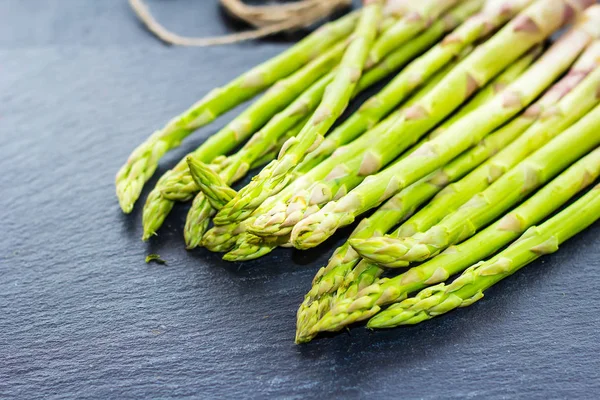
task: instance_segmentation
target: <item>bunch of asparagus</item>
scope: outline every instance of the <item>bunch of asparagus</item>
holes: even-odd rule
[[[184,231],[186,246],[225,253],[224,259],[236,262],[258,258],[278,247],[313,248],[373,209],[319,272],[298,311],[296,342],[307,342],[323,331],[335,331],[368,318],[368,328],[380,328],[417,323],[481,299],[484,290],[542,255],[556,251],[559,245],[600,218],[600,185],[588,191],[600,175],[600,6],[593,0],[429,0],[406,2],[391,10],[384,0],[367,0],[362,9],[324,26],[291,48],[208,95],[157,132],[135,150],[117,175],[117,193],[123,211],[131,212],[145,182],[153,175],[161,157],[195,130],[263,91],[267,91],[230,123],[162,176],[148,197],[143,212],[144,240],[154,236],[176,202],[192,201]],[[389,82],[351,115],[332,129],[355,96],[385,79]],[[267,165],[239,192],[230,187],[253,169]],[[548,39],[561,29],[566,31],[553,43]]]

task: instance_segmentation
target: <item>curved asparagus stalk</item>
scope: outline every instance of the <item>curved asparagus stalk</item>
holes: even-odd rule
[[[377,239],[368,239],[359,243],[351,243],[357,252],[370,261],[388,267],[399,267],[415,261],[422,261],[436,254],[449,245],[464,239],[466,235],[480,227],[496,213],[529,193],[559,170],[553,168],[559,168],[572,160],[570,153],[560,160],[554,161],[548,158],[565,150],[557,147],[563,145],[569,140],[566,136],[570,130],[566,131],[557,138],[550,141],[557,133],[554,129],[561,126],[564,119],[575,119],[588,111],[599,103],[598,92],[600,88],[600,68],[594,71],[566,100],[562,106],[576,106],[571,109],[567,107],[554,109],[559,117],[552,118],[552,124],[542,120],[541,125],[545,125],[545,129],[541,131],[536,130],[536,136],[530,136],[528,132],[504,150],[507,155],[503,160],[510,159],[511,148],[522,153],[532,152],[541,147],[542,148],[520,164],[503,175],[498,173],[492,177],[501,176],[485,190],[480,193],[474,192],[471,199],[461,208],[442,219],[440,223],[426,230],[407,237],[398,236],[407,229],[400,229],[396,236]],[[525,186],[520,193],[512,191],[516,196],[506,195],[497,191],[507,188],[507,184],[521,182]],[[475,221],[469,216],[474,210],[473,206],[481,211],[486,209],[488,213],[485,218]],[[535,171],[531,171],[532,175],[519,177],[531,164],[536,166]],[[489,202],[493,206],[493,210],[487,210],[484,204],[477,201]],[[459,225],[466,230],[459,234],[455,232]],[[494,158],[490,161],[492,165],[501,165]],[[578,148],[586,148],[575,143],[571,144]],[[524,150],[523,144],[530,144],[529,148]],[[468,194],[471,189],[464,189]],[[578,123],[571,128],[577,128]],[[579,100],[577,103],[571,100]],[[543,146],[547,141],[551,142]]]
[[[600,217],[600,185],[598,185],[579,200],[557,215],[538,227],[532,227],[514,244],[488,261],[473,265],[449,285],[441,284],[424,289],[413,298],[410,298],[392,306],[374,317],[368,323],[368,328],[390,328],[401,325],[415,324],[448,312],[456,308],[468,306],[481,299],[485,290],[542,256],[557,251],[558,246],[596,222]]]
[[[222,224],[243,220],[267,197],[276,193],[292,179],[293,175],[287,175],[288,170],[305,158],[310,159],[312,163],[320,161],[336,149],[338,135],[348,135],[354,138],[376,123],[425,80],[447,64],[468,46],[502,24],[524,6],[525,1],[505,3],[504,12],[498,11],[488,14],[481,13],[471,18],[424,55],[412,63],[379,93],[362,106],[359,112],[352,116],[329,136],[312,154],[305,155],[301,147],[295,158],[288,156],[289,167],[283,167],[281,174],[272,174],[271,169],[264,170],[258,178],[240,192],[237,197],[220,212],[215,219],[215,223]],[[465,10],[472,13],[473,5],[465,3],[451,12],[454,21],[459,16],[465,17]],[[370,137],[363,137],[361,146],[369,143]],[[279,160],[276,164],[280,165],[283,161]]]
[[[349,238],[365,239],[375,236],[381,236],[414,213],[414,211],[450,183],[456,181],[513,141],[521,133],[520,129],[501,128],[489,136],[473,148],[443,168],[395,195],[370,217],[362,220]],[[297,318],[297,340],[305,339],[309,336],[308,331],[329,309],[335,298],[340,297],[347,292],[352,293],[357,287],[373,281],[383,272],[378,266],[358,265],[361,258],[347,242],[335,251],[326,267],[321,268],[313,280],[313,285],[299,308]],[[536,53],[532,52],[510,67],[456,113],[464,115],[481,105],[500,92],[511,82],[515,80],[534,59]]]
[[[531,226],[547,217],[581,191],[590,185],[600,174],[600,149],[596,149],[586,157],[579,161],[520,206],[505,216],[493,225],[468,240],[435,258],[402,274],[390,279],[382,279],[378,282],[362,289],[352,297],[347,297],[337,303],[315,328],[313,334],[319,330],[338,330],[352,323],[364,320],[377,313],[383,305],[402,301],[408,294],[445,280],[450,276],[461,272],[469,266],[494,253],[514,240]],[[520,223],[514,224],[516,218]]]
[[[562,73],[579,53],[592,40],[599,18],[590,12],[589,19],[583,20],[572,30],[562,38],[531,68],[501,95],[455,123],[448,130],[424,145],[411,156],[376,175],[371,176],[355,189],[338,201],[330,203],[318,212],[303,220],[294,227],[291,240],[294,246],[300,249],[311,248],[321,243],[329,237],[340,227],[352,223],[357,216],[376,206],[404,188],[427,175],[446,163],[516,114],[532,101],[555,79]],[[564,1],[538,1],[501,31],[472,54],[437,86],[440,87],[418,105],[405,112],[403,118],[389,131],[390,135],[396,131],[404,133],[413,129],[427,129],[454,109],[461,98],[456,99],[455,93],[468,93],[472,87],[480,85],[482,76],[496,65],[490,65],[488,61],[491,55],[504,54],[502,61],[512,62],[511,55],[527,49],[547,36],[564,22],[563,10],[575,11]],[[438,101],[442,98],[446,99],[450,93],[455,97],[446,101]],[[389,139],[384,135],[383,140]]]
[[[116,178],[117,195],[122,209],[127,213],[131,212],[144,184],[153,174],[161,157],[169,150],[178,146],[185,137],[198,128],[211,122],[218,116],[247,100],[295,71],[338,41],[349,35],[356,24],[358,14],[353,14],[326,25],[286,51],[240,76],[222,88],[215,89],[185,112],[172,120],[162,129],[153,134],[131,154],[127,162],[119,171]],[[223,152],[222,148],[234,146],[235,139],[227,131],[209,138],[203,147],[203,152],[210,160]]]
[[[359,157],[345,163],[338,164],[335,169],[336,173],[330,179],[326,178],[315,183],[309,189],[299,192],[286,204],[279,203],[270,211],[257,218],[254,223],[248,226],[248,230],[258,236],[276,236],[289,235],[295,223],[308,216],[307,212],[314,212],[316,206],[319,209],[330,201],[337,199],[358,185],[366,177],[365,168],[367,173],[371,174],[376,171],[367,170],[368,165],[365,161],[377,160],[379,166],[385,166],[391,161],[390,152],[393,157],[397,151],[397,147],[386,146],[378,153],[372,151],[368,153],[370,158]],[[539,47],[527,54],[496,79],[493,84],[488,85],[455,114],[459,116],[464,116],[489,100],[497,89],[501,89],[503,83],[513,80],[528,67],[539,54]],[[435,87],[436,79],[427,85],[423,96]],[[408,107],[417,102],[420,98],[406,105]],[[453,68],[454,64],[450,64],[448,68]],[[411,154],[410,149],[405,155]],[[452,70],[448,69],[444,75]],[[405,139],[403,145],[408,144]]]

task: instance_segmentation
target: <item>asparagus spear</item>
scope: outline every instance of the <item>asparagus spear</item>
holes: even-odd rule
[[[481,299],[485,290],[542,256],[557,251],[558,246],[596,222],[600,217],[600,185],[598,185],[579,200],[557,215],[538,227],[532,227],[514,244],[488,261],[473,265],[449,285],[441,284],[424,289],[414,297],[392,306],[371,319],[367,326],[371,328],[389,328],[401,325],[415,324],[450,311],[456,308],[468,306]]]
[[[332,202],[316,213],[303,220],[294,227],[291,240],[294,246],[300,249],[311,248],[321,243],[329,237],[340,227],[352,223],[355,218],[446,163],[516,114],[539,95],[547,85],[557,78],[579,53],[592,39],[593,31],[597,29],[598,17],[590,12],[589,19],[583,20],[572,30],[564,36],[531,68],[504,93],[452,125],[448,130],[424,145],[411,156],[376,175],[371,176],[355,189],[338,201]],[[564,7],[571,7],[562,1],[538,1],[499,33],[474,52],[437,86],[441,89],[431,93],[422,103],[406,111],[403,118],[387,133],[396,131],[405,132],[416,126],[427,129],[455,107],[456,92],[462,93],[471,85],[480,85],[474,76],[481,80],[481,74],[496,66],[497,62],[489,64],[490,55],[503,54],[502,62],[509,59],[512,52],[541,40],[564,22]],[[500,52],[491,50],[497,47],[502,48]],[[451,93],[455,97],[447,99]],[[479,70],[477,66],[486,66]],[[389,139],[384,135],[383,140]]]
[[[423,232],[437,223],[448,213],[457,209],[474,195],[486,188],[508,170],[572,124],[592,108],[598,101],[594,92],[594,87],[600,73],[596,71],[571,93],[567,93],[593,70],[598,67],[600,60],[600,43],[596,42],[587,50],[567,76],[560,82],[542,102],[566,95],[556,107],[550,107],[520,138],[464,179],[445,188],[436,198],[399,228],[392,236],[397,237],[407,237],[419,232]],[[539,114],[540,108],[535,106],[527,114],[510,124],[527,126],[532,120],[527,116]],[[510,125],[504,129],[511,129]]]
[[[374,236],[380,236],[412,214],[418,207],[426,202],[446,185],[460,178],[511,142],[520,134],[521,130],[502,128],[459,157],[443,168],[395,195],[370,217],[362,220],[349,238],[368,238]],[[306,296],[298,311],[297,338],[306,337],[308,331],[322,316],[333,302],[335,290],[344,294],[348,287],[365,281],[365,279],[355,282],[353,278],[363,278],[361,271],[372,272],[374,276],[369,280],[377,279],[381,271],[377,266],[359,266],[349,278],[348,275],[361,259],[347,241],[343,246],[337,249],[326,267],[321,268],[313,280],[313,286]],[[456,115],[464,115],[488,101],[494,94],[502,91],[510,82],[514,81],[535,58],[535,52],[531,52],[509,68],[485,88],[459,111]]]
[[[335,169],[337,173],[330,179],[326,178],[316,182],[309,189],[299,192],[286,203],[280,203],[276,205],[268,212],[256,219],[254,223],[248,226],[249,231],[260,236],[280,236],[289,234],[296,222],[307,216],[329,202],[339,197],[355,187],[369,174],[376,172],[368,169],[368,165],[365,161],[377,160],[380,167],[389,163],[395,155],[398,149],[397,147],[384,146],[378,153],[373,151],[368,152],[369,159],[362,155],[344,163],[338,164]],[[539,54],[539,48],[536,48],[518,61],[499,78],[496,83],[505,81],[512,75],[516,78],[517,73],[522,72]],[[463,107],[459,111],[456,115],[463,116],[485,102],[495,90],[494,85],[489,85],[487,90],[483,90]],[[410,144],[410,138],[405,138],[403,146]],[[411,154],[410,149],[405,155]]]
[[[600,149],[596,149],[547,185],[527,201],[485,230],[468,240],[435,258],[391,279],[382,279],[378,282],[364,288],[353,296],[349,296],[337,302],[328,314],[315,327],[313,333],[319,330],[338,330],[352,323],[366,319],[377,313],[383,305],[402,301],[410,293],[445,280],[451,275],[459,273],[469,266],[494,253],[514,240],[531,226],[542,220],[566,203],[580,191],[592,184],[593,180],[600,175]]]
[[[298,69],[338,41],[349,35],[356,24],[358,14],[352,14],[339,20],[326,25],[283,53],[256,67],[219,89],[215,89],[185,112],[172,120],[162,129],[155,132],[131,154],[127,162],[119,171],[116,178],[117,195],[123,211],[127,213],[131,212],[144,184],[153,174],[161,157],[169,150],[178,146],[183,139],[196,129],[211,122],[218,116],[247,100]],[[210,138],[202,148],[208,159],[223,153],[223,148],[236,146],[235,135],[224,132]]]
[[[442,221],[425,232],[402,238],[384,237],[377,239],[373,238],[351,244],[359,254],[372,262],[389,267],[407,266],[411,262],[425,260],[437,254],[450,245],[462,241],[486,224],[498,214],[531,192],[576,159],[576,157],[600,141],[600,136],[597,132],[599,119],[594,121],[587,131],[580,126],[591,120],[585,117],[577,123],[527,158],[496,181],[483,191],[475,195],[457,211],[445,217]],[[588,91],[588,105],[582,109],[591,108],[599,103],[598,92],[600,88],[600,69],[597,69],[581,87],[582,91]],[[588,142],[581,144],[577,142],[582,138]],[[563,152],[569,153],[562,157]]]
[[[512,15],[512,10],[518,11],[524,7],[524,1],[505,3],[507,12],[495,11],[494,13],[480,14],[470,19],[443,41],[414,62],[393,80],[383,91],[372,98],[353,116],[337,129],[317,148],[315,156],[307,155],[314,161],[321,161],[323,154],[328,155],[336,148],[338,135],[356,137],[378,121],[426,79],[448,63],[469,45],[486,34],[492,29],[501,25]],[[215,223],[223,224],[244,219],[269,196],[280,190],[294,177],[286,173],[305,157],[304,147],[294,147],[297,151],[278,161],[276,165],[282,165],[287,162],[288,166],[278,167],[281,174],[273,174],[274,166],[263,171],[259,177],[239,193],[237,197],[220,212],[215,219]],[[472,5],[466,3],[455,9],[455,16],[464,15],[466,10],[472,12]],[[371,140],[368,136],[362,138],[361,146],[367,146]]]

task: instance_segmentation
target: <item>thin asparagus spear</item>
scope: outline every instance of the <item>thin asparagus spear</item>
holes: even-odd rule
[[[561,80],[541,102],[553,101],[561,96],[566,95],[555,107],[551,107],[517,140],[486,163],[463,179],[445,188],[436,198],[399,228],[392,236],[399,238],[411,236],[418,232],[423,232],[430,228],[440,221],[443,217],[457,209],[477,193],[483,191],[492,183],[533,152],[541,147],[584,115],[597,104],[598,100],[595,94],[595,88],[600,77],[600,71],[597,70],[600,63],[600,43],[595,42],[582,56],[566,77]],[[526,126],[533,120],[527,116],[538,114],[540,107],[534,106],[532,110],[511,124],[522,124]],[[573,93],[566,93],[574,87]],[[593,71],[591,77],[585,77]],[[578,84],[584,79],[584,83]]]
[[[562,73],[579,53],[592,39],[600,18],[593,13],[599,9],[594,7],[595,11],[564,36],[531,68],[500,96],[453,124],[448,130],[424,145],[410,157],[379,173],[370,177],[339,201],[331,202],[321,210],[300,222],[293,228],[291,240],[294,246],[300,249],[312,248],[330,237],[340,227],[352,223],[357,216],[376,206],[406,187],[442,166],[519,112],[532,101],[555,79]],[[502,61],[510,60],[511,53],[521,48],[527,48],[547,36],[564,23],[563,10],[567,7],[576,14],[575,10],[562,1],[538,1],[499,33],[474,52],[437,86],[441,89],[424,99],[422,103],[406,111],[403,118],[388,133],[398,130],[403,133],[415,127],[428,128],[456,108],[456,93],[465,93],[469,87],[479,85],[480,73],[484,73],[498,64],[497,54],[503,54]],[[492,51],[497,45],[502,51]],[[493,55],[494,63],[490,64],[489,59]],[[383,140],[389,139],[384,135]]]
[[[388,164],[397,151],[397,147],[386,146],[378,153],[371,151],[369,159],[359,156],[345,163],[338,164],[335,169],[337,173],[330,179],[319,180],[309,188],[298,193],[286,203],[278,203],[268,212],[263,214],[255,220],[253,224],[248,225],[248,230],[258,236],[280,236],[289,234],[296,222],[307,216],[309,212],[313,212],[329,202],[340,197],[358,185],[366,176],[376,172],[366,168],[365,160],[369,161],[376,157],[378,166],[382,167]],[[535,48],[519,60],[512,66],[495,83],[506,81],[512,73],[514,78],[533,62],[539,54],[539,48]],[[483,90],[464,106],[459,111],[456,115],[464,116],[487,101],[495,91],[493,86],[488,85],[487,90]],[[407,137],[402,145],[410,144]],[[408,150],[407,155],[412,152]]]
[[[591,125],[587,131],[579,126],[590,119],[585,117],[527,158],[493,183],[485,190],[475,195],[457,211],[448,215],[437,224],[425,232],[402,238],[383,237],[378,239],[373,238],[358,242],[351,241],[351,245],[363,257],[374,263],[388,267],[406,267],[410,262],[423,261],[437,254],[450,245],[463,241],[504,210],[519,201],[576,159],[578,155],[599,143],[598,125]],[[599,103],[598,92],[600,88],[600,69],[598,69],[581,85],[582,91],[587,91],[588,107],[581,107],[588,110]],[[586,140],[580,144],[578,140]]]
[[[295,71],[338,41],[349,35],[355,26],[359,14],[353,14],[326,25],[286,51],[240,76],[222,88],[215,89],[185,112],[172,120],[162,129],[155,132],[131,154],[127,162],[119,171],[116,178],[117,195],[122,209],[127,213],[131,212],[144,184],[153,174],[161,157],[169,150],[178,146],[185,137],[198,128],[211,122],[218,116],[247,100]],[[236,140],[228,131],[209,138],[203,147],[203,152],[209,160],[222,153],[224,148],[235,146]]]
[[[237,197],[216,216],[215,224],[223,224],[243,220],[269,196],[275,194],[294,177],[288,174],[289,170],[304,158],[312,159],[312,165],[332,153],[338,143],[338,135],[355,137],[377,122],[426,79],[448,63],[469,45],[489,32],[489,30],[502,25],[512,14],[513,9],[517,11],[523,7],[523,1],[515,3],[506,3],[508,13],[497,12],[493,14],[480,14],[470,19],[423,56],[414,62],[401,73],[381,92],[364,104],[360,111],[351,117],[330,135],[313,153],[306,156],[302,147],[293,147],[297,150],[275,164],[283,166],[276,175],[273,171],[275,167],[264,170],[258,178],[240,192]],[[363,142],[359,146],[367,146],[372,138],[368,136],[361,138]],[[458,16],[464,6],[468,9],[468,3],[456,9]],[[283,163],[290,163],[286,167]]]
[[[473,265],[449,285],[441,284],[423,290],[414,297],[392,306],[371,319],[367,326],[371,328],[389,328],[401,325],[415,324],[450,311],[459,307],[466,307],[483,298],[483,291],[544,255],[558,251],[558,246],[596,222],[600,217],[600,185],[598,185],[575,203],[557,215],[538,227],[532,227],[514,244],[488,261]]]
[[[528,200],[488,228],[475,236],[435,258],[391,279],[381,279],[376,283],[364,288],[353,296],[340,300],[314,328],[313,334],[317,331],[334,331],[355,322],[365,320],[378,312],[382,306],[402,301],[410,293],[446,280],[449,276],[459,273],[471,265],[491,255],[516,239],[530,227],[547,217],[592,183],[600,174],[600,149],[596,149],[556,178]]]
[[[436,172],[395,195],[370,217],[362,220],[349,238],[367,238],[381,235],[414,213],[417,208],[426,202],[450,182],[456,181],[514,140],[522,132],[518,129],[501,128],[489,136],[473,148]],[[347,276],[361,259],[347,241],[343,246],[337,249],[326,267],[321,268],[313,280],[313,286],[306,296],[298,311],[297,324],[297,338],[306,337],[308,330],[328,311],[336,290],[343,293],[356,282]],[[483,104],[517,78],[534,59],[533,53],[514,64],[479,93],[457,113],[463,115]],[[380,272],[378,267],[374,266],[369,272],[373,272],[376,278]],[[356,271],[362,271],[365,266],[359,266]],[[359,278],[361,274],[357,272],[352,275]]]

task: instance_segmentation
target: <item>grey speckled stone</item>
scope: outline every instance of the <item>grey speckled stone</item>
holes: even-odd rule
[[[295,311],[313,276],[343,236],[309,253],[279,250],[259,261],[245,264],[227,264],[206,251],[185,252],[180,237],[186,209],[178,207],[157,239],[146,245],[140,241],[140,206],[130,217],[120,214],[113,191],[113,176],[130,151],[152,131],[210,89],[286,47],[284,42],[273,41],[207,49],[170,49],[149,38],[132,19],[123,0],[1,0],[0,5],[0,188],[0,398],[92,399],[227,397],[256,398],[398,397],[411,399],[458,398],[594,398],[600,389],[600,304],[595,301],[600,283],[600,227],[599,223],[564,246],[560,252],[536,263],[487,292],[485,301],[416,327],[373,333],[360,328],[302,346],[293,345]],[[159,2],[150,2],[171,25],[178,17],[183,32],[204,34],[224,32],[221,18],[210,2],[187,1]],[[200,131],[161,164],[162,171],[225,123],[231,115]],[[144,264],[144,256],[155,251],[170,263],[166,266]],[[185,6],[199,11],[185,15]]]

